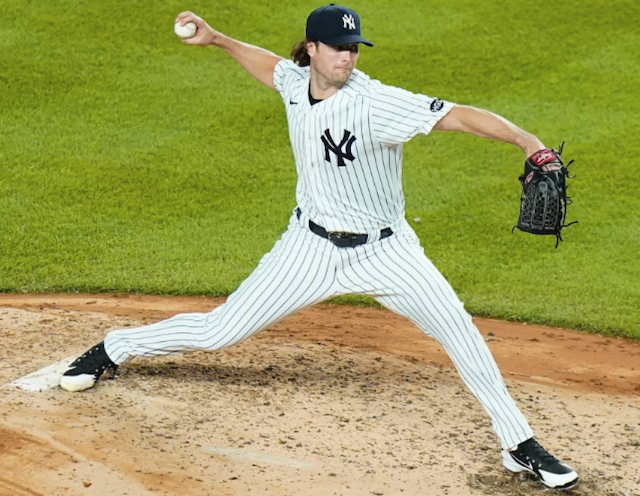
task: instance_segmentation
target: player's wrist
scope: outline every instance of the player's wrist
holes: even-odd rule
[[[516,134],[515,143],[518,146],[522,149],[528,159],[530,157],[538,151],[546,149],[545,145],[534,135],[523,130],[519,130],[520,132]]]
[[[526,157],[529,159],[540,152],[546,151],[550,150],[543,145],[539,145],[541,146],[534,146],[526,148],[523,149]]]
[[[531,157],[538,152],[544,150],[549,149],[540,141],[536,139],[532,140],[528,140],[522,143],[518,143],[524,152],[527,158]]]
[[[211,30],[210,40],[209,44],[221,49],[229,53],[230,52],[237,48],[240,43],[239,41],[227,36],[222,33],[217,31],[210,28]]]

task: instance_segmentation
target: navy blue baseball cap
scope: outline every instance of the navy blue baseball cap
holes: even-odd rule
[[[306,39],[313,41],[319,41],[327,45],[335,46],[356,43],[362,43],[368,46],[373,47],[372,43],[361,36],[360,19],[357,13],[353,10],[343,6],[336,5],[332,3],[314,10],[309,16],[307,20],[306,33]]]

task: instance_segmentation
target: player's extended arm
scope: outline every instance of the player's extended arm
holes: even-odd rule
[[[433,127],[437,130],[465,132],[477,136],[506,142],[518,146],[523,149],[528,158],[536,152],[545,148],[541,141],[533,135],[523,130],[506,119],[488,111],[469,106],[456,105]]]
[[[188,11],[179,14],[174,22],[183,24],[193,22],[197,28],[196,35],[182,41],[187,44],[204,46],[214,45],[225,51],[233,58],[256,79],[270,88],[276,90],[273,80],[275,66],[282,58],[265,49],[233,39],[213,29],[202,18]]]

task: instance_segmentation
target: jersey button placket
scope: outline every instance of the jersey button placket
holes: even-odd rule
[[[319,128],[316,122],[319,117],[320,111],[317,107],[321,104],[317,104],[311,107],[311,111],[308,118],[307,137],[307,148],[309,155],[309,161],[310,167],[309,171],[310,189],[315,196],[314,201],[316,205],[320,210],[324,210],[324,206],[322,200],[326,192],[325,190],[327,186],[326,179],[322,177],[323,171],[322,163],[324,164],[321,158],[321,148],[319,134]]]
[[[313,161],[314,151],[312,132],[313,126],[313,106],[304,114],[303,125],[303,130],[302,135],[305,142],[302,145],[304,150],[305,162],[302,168],[302,172],[306,176],[307,190],[308,194],[313,195],[314,167]]]
[[[312,158],[313,153],[312,152],[312,135],[311,131],[312,125],[312,121],[311,123],[312,118],[313,106],[310,111],[305,118],[305,133],[304,133],[306,140],[306,144],[305,148],[307,153],[306,152],[306,157],[307,163],[311,169],[313,165]]]

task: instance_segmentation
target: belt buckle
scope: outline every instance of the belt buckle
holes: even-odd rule
[[[356,242],[359,235],[354,233],[338,232],[328,232],[328,238],[330,242],[339,247],[352,247]]]

